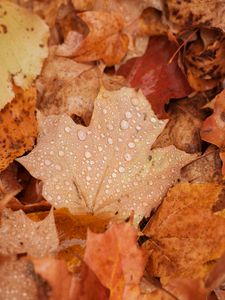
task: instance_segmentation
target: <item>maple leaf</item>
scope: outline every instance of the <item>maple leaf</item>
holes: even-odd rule
[[[149,223],[143,232],[151,238],[144,244],[150,255],[150,257],[147,268],[150,273],[161,278],[162,281],[166,283],[169,279],[179,277],[203,278],[208,270],[207,263],[216,260],[221,256],[225,249],[225,245],[224,230],[225,222],[224,218],[213,213],[212,208],[218,199],[219,195],[223,187],[213,183],[203,184],[193,184],[183,183],[177,185],[169,191],[161,206]]]
[[[12,84],[12,80],[18,86],[27,89],[35,78],[41,71],[43,61],[47,56],[48,27],[39,17],[20,7],[10,2],[11,1],[2,0],[0,10],[1,21],[0,30],[1,67],[0,86],[1,101],[0,102],[0,109],[2,109],[7,103],[13,99],[14,95]]]
[[[201,131],[201,135],[202,139],[219,147],[222,151],[220,155],[223,162],[224,164],[225,159],[225,155],[223,150],[225,146],[225,124],[224,119],[225,107],[224,103],[225,95],[225,88],[221,93],[217,95],[214,101],[214,113],[204,121]],[[225,167],[223,163],[223,170],[222,168],[223,176],[225,173]]]
[[[56,52],[57,55],[74,57],[75,61],[80,62],[87,62],[102,59],[105,64],[109,66],[119,63],[125,55],[127,51],[128,45],[128,38],[126,34],[122,32],[123,26],[123,19],[119,15],[115,13],[99,12],[85,12],[78,15],[87,25],[89,29],[88,35],[83,40],[76,32],[72,32],[68,38],[65,42],[68,48],[65,53],[65,45],[59,46]],[[71,49],[69,54],[67,53],[68,49]]]
[[[31,220],[21,211],[12,212],[12,211],[8,209],[4,209],[2,213],[0,232],[0,253],[5,255],[10,254],[14,254],[27,253],[34,256],[41,256],[49,254],[56,250],[59,242],[54,220],[53,212],[51,211],[47,217],[43,221],[35,222]]]
[[[167,121],[159,121],[154,114],[148,102],[141,93],[129,88],[123,88],[117,91],[109,91],[102,89],[95,101],[95,107],[90,125],[86,127],[75,124],[67,115],[57,116],[49,116],[43,121],[40,135],[37,145],[30,154],[18,159],[33,176],[43,181],[43,195],[55,208],[66,207],[73,213],[86,212],[110,212],[128,217],[134,209],[136,220],[140,220],[144,215],[148,215],[152,209],[158,205],[169,187],[179,178],[180,168],[187,163],[191,161],[194,157],[183,152],[172,146],[161,149],[149,150],[152,144],[165,125]]]
[[[123,299],[136,299],[140,292],[139,288],[140,280],[143,275],[146,262],[146,256],[144,252],[136,246],[137,232],[129,223],[122,223],[120,224],[113,224],[105,233],[99,234],[92,233],[89,229],[87,236],[87,240],[84,260],[86,263],[97,276],[102,284],[110,290],[110,300]]]
[[[1,299],[8,300],[20,300],[22,299],[27,300],[31,300],[48,299],[49,287],[47,283],[37,274],[36,274],[34,269],[33,264],[29,259],[23,258],[17,259],[13,257],[1,257],[0,262],[0,283]]]
[[[36,93],[36,89],[32,87],[25,91],[19,88],[14,89],[16,94],[15,98],[12,102],[7,104],[0,112],[0,124],[1,122],[0,131],[0,170],[4,169],[17,157],[23,155],[27,151],[31,149],[34,143],[34,139],[36,138],[37,134],[37,124],[35,115]]]
[[[172,98],[180,98],[188,95],[191,91],[186,79],[178,65],[177,56],[172,62],[168,62],[176,50],[176,45],[165,37],[160,36],[150,38],[149,44],[145,53],[142,57],[130,59],[123,65],[119,69],[117,73],[119,75],[123,75],[132,87],[140,88],[151,104],[154,111],[159,118],[166,118],[166,114],[164,110],[164,105]]]

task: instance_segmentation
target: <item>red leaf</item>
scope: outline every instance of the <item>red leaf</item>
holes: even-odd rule
[[[177,49],[177,45],[166,38],[168,37],[160,36],[150,38],[149,44],[145,54],[141,57],[130,59],[123,65],[119,69],[117,73],[126,77],[131,86],[136,88],[140,88],[151,104],[154,111],[159,118],[166,118],[167,116],[164,110],[164,105],[172,98],[179,98],[187,96],[192,91],[184,75],[178,65],[178,59],[177,55],[170,64],[169,61]]]

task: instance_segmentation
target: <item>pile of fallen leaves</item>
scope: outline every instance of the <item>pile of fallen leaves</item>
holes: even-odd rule
[[[0,0],[0,233],[0,300],[217,300],[225,300],[225,88],[225,0],[158,1],[146,0]]]

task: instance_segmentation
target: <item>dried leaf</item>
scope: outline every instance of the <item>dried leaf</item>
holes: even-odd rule
[[[0,253],[5,255],[10,254],[14,254],[27,253],[30,255],[40,257],[49,254],[57,249],[59,241],[55,225],[53,213],[51,212],[43,221],[39,222],[35,222],[31,220],[21,211],[13,212],[9,209],[5,209],[2,213],[0,232]]]
[[[123,25],[123,20],[120,16],[115,13],[99,12],[89,12],[91,11],[79,14],[80,18],[86,23],[89,29],[88,35],[83,39],[80,38],[76,32],[66,38],[70,40],[65,42],[70,50],[70,53],[68,53],[68,49],[65,53],[64,45],[58,47],[56,54],[62,56],[68,56],[73,57],[78,62],[85,62],[94,61],[102,59],[105,64],[109,66],[119,63],[125,55],[127,51],[128,45],[128,38],[126,34],[122,32],[124,24]]]
[[[38,275],[35,273],[34,268],[32,262],[26,259],[21,259],[17,260],[14,258],[1,258],[0,269],[0,295],[1,299],[8,300],[41,300],[48,300],[49,288],[48,284]]]
[[[221,154],[221,158],[224,163],[225,159],[225,158],[223,153],[225,145],[225,124],[224,119],[225,107],[224,103],[225,95],[225,91],[224,89],[221,93],[216,96],[214,104],[214,113],[204,121],[201,131],[201,135],[202,139],[210,143],[212,143],[216,145],[221,148],[222,152]],[[225,173],[225,167],[223,164],[223,176]]]
[[[32,82],[41,71],[43,61],[47,56],[47,52],[48,28],[44,22],[39,17],[20,7],[10,2],[11,1],[2,0],[0,10],[1,21],[0,30],[0,42],[1,70],[0,95],[1,93],[0,110],[9,102],[13,99],[14,95],[12,84],[12,80],[16,85],[25,89],[29,88]]]
[[[216,27],[220,28],[224,30],[225,28],[225,20],[224,13],[225,11],[224,0],[213,0],[215,1],[207,0],[197,0],[185,1],[167,0],[166,3],[167,9],[167,13],[169,21],[176,25],[183,27],[190,26],[196,26],[203,25],[211,27]]]
[[[220,257],[225,249],[225,243],[224,230],[225,222],[224,218],[212,212],[212,208],[217,199],[223,187],[215,184],[188,184],[184,183],[177,185],[169,191],[162,205],[146,227],[144,233],[151,238],[145,244],[145,248],[149,251],[150,257],[147,268],[150,273],[161,278],[162,282],[167,282],[172,278],[180,277],[203,278],[208,270],[209,264]]]
[[[36,89],[32,87],[24,92],[19,88],[15,88],[15,99],[10,103],[6,105],[4,109],[0,111],[0,146],[0,170],[4,169],[17,157],[23,155],[26,151],[31,150],[35,139],[37,135],[37,124],[35,115],[36,93]]]
[[[194,90],[199,91],[204,91],[212,89],[223,81],[225,77],[225,64],[223,58],[225,55],[225,34],[219,30],[213,29],[202,28],[200,31],[200,37],[193,41],[188,44],[185,48],[183,59],[184,65],[187,70],[187,76],[189,83]]]
[[[137,231],[128,223],[122,223],[120,224],[114,224],[103,234],[95,234],[88,230],[87,240],[87,244],[84,259],[86,263],[97,276],[102,284],[110,290],[110,300],[123,299],[136,299],[140,292],[139,283],[140,285],[140,280],[143,275],[146,259],[145,253],[136,246]]]
[[[43,180],[43,195],[55,208],[66,207],[73,213],[86,212],[108,212],[128,217],[134,208],[136,220],[140,220],[144,215],[148,215],[153,208],[157,206],[168,189],[178,179],[181,166],[191,161],[194,157],[178,150],[173,146],[150,151],[151,146],[155,139],[162,130],[166,122],[157,120],[148,103],[142,93],[129,88],[123,88],[118,91],[111,91],[101,90],[95,102],[95,109],[90,124],[88,128],[75,124],[67,115],[47,117],[43,122],[40,136],[36,148],[27,156],[18,159],[34,177]]]
[[[161,118],[165,118],[166,116],[164,109],[164,105],[172,98],[180,98],[188,95],[191,91],[186,79],[178,65],[177,58],[175,58],[172,62],[168,62],[176,50],[176,45],[168,40],[166,37],[161,36],[157,37],[152,37],[149,42],[149,45],[146,52],[142,57],[131,59],[121,66],[117,73],[126,77],[131,86],[136,88],[140,88],[151,104],[156,115]]]
[[[14,164],[10,164],[9,167],[0,173],[0,207],[2,208],[7,205],[8,202],[22,190],[22,187],[17,180],[17,169],[15,165]]]

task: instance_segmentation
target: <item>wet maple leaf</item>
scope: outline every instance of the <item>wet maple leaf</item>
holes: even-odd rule
[[[53,212],[51,211],[49,215],[42,221],[38,222],[35,222],[31,220],[21,211],[12,212],[11,210],[5,208],[2,213],[0,232],[0,253],[6,255],[13,254],[28,253],[29,255],[36,256],[40,257],[41,256],[47,255],[56,250],[59,243],[58,236],[54,220]]]
[[[113,224],[104,234],[98,234],[92,233],[89,229],[87,236],[87,241],[84,259],[86,263],[97,276],[102,284],[110,290],[110,300],[123,299],[136,299],[140,292],[139,288],[140,280],[143,275],[146,262],[146,257],[145,252],[138,248],[136,244],[137,232],[129,223],[122,223],[120,224]]]
[[[1,299],[8,300],[33,300],[48,299],[49,291],[49,287],[47,283],[37,274],[35,272],[33,265],[31,261],[25,258],[17,259],[14,257],[0,257],[0,285]]]
[[[31,149],[34,143],[34,141],[37,135],[37,124],[35,115],[36,95],[36,89],[32,87],[24,92],[19,88],[14,88],[16,96],[14,100],[6,105],[3,110],[0,111],[0,146],[0,170],[4,169],[17,157],[23,155],[27,151]]]
[[[13,99],[14,95],[12,85],[12,81],[18,86],[27,89],[35,78],[41,71],[43,60],[47,57],[48,49],[47,51],[48,30],[47,26],[39,17],[28,11],[10,2],[11,1],[2,0],[0,10],[1,21],[0,30],[0,54],[1,60],[0,93],[1,97],[0,102],[0,109],[2,109],[7,103]]]
[[[169,61],[177,48],[176,44],[169,41],[165,36],[151,37],[145,54],[141,57],[129,60],[119,68],[117,74],[126,77],[131,86],[136,88],[140,88],[151,104],[154,111],[159,118],[166,118],[166,114],[164,110],[164,105],[172,98],[180,98],[188,95],[191,91],[191,90],[186,79],[178,65],[177,58],[176,56],[170,64]]]
[[[102,89],[95,101],[95,107],[90,125],[86,127],[76,124],[67,115],[57,116],[49,116],[43,121],[40,135],[37,145],[30,154],[18,159],[33,176],[43,181],[43,195],[55,208],[67,207],[72,213],[87,212],[110,212],[127,218],[134,209],[136,220],[140,220],[144,215],[148,215],[152,209],[158,205],[169,187],[178,179],[181,167],[193,159],[194,157],[171,146],[161,149],[149,150],[152,144],[165,125],[166,121],[159,121],[154,114],[148,102],[141,93],[129,88],[123,88],[117,91],[107,91]]]
[[[225,250],[225,240],[224,233],[225,219],[222,217],[213,213],[212,208],[218,199],[219,195],[223,187],[213,183],[203,184],[189,184],[183,183],[177,185],[169,191],[162,205],[146,227],[144,233],[151,238],[144,244],[150,255],[150,257],[147,268],[150,273],[161,278],[162,282],[167,282],[172,278],[180,277],[203,278],[210,267],[206,264],[219,258]]]
[[[85,62],[94,61],[102,59],[105,64],[109,66],[119,63],[125,55],[127,51],[128,45],[128,38],[126,34],[122,32],[124,26],[123,21],[119,14],[100,11],[102,12],[89,12],[80,13],[79,16],[87,25],[89,29],[89,33],[84,39],[80,37],[77,33],[72,33],[65,42],[65,44],[58,47],[57,54],[63,56],[67,56],[74,57],[75,61],[80,62]],[[65,45],[68,45],[67,52],[65,52]],[[71,49],[69,54],[68,51],[69,49]]]
[[[214,144],[220,148],[221,148],[221,152],[220,156],[224,164],[225,160],[224,148],[225,146],[225,124],[224,120],[225,112],[225,88],[221,93],[217,95],[214,101],[214,113],[204,121],[201,131],[201,135],[202,139],[210,143]],[[223,170],[222,168],[223,176],[225,173],[225,167],[223,163]]]

